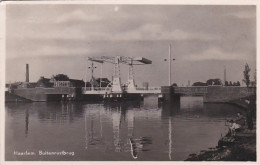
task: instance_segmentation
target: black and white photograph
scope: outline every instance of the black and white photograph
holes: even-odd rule
[[[251,4],[166,4],[162,3],[154,4],[91,3],[61,1],[57,2],[10,2],[1,3],[5,15],[4,24],[5,62],[3,86],[4,90],[3,124],[2,163],[23,162],[56,162],[67,161],[76,163],[80,161],[89,162],[127,161],[154,162],[183,161],[187,163],[200,161],[247,162],[257,163],[257,117],[256,113],[257,97],[257,4]]]

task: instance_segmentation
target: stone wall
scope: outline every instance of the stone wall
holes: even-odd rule
[[[242,98],[249,96],[257,94],[256,93],[256,88],[251,87],[249,88],[243,87],[221,86],[208,86],[208,93],[204,95],[204,102],[230,102],[230,101]]]
[[[28,100],[22,97],[16,95],[8,92],[7,90],[5,93],[5,102],[27,102],[31,100]]]
[[[72,88],[66,87],[67,88],[63,87],[64,88],[59,87],[61,88],[22,88],[13,90],[12,93],[23,98],[33,101],[52,101],[47,98],[55,99],[55,95],[58,97],[61,97],[62,94],[69,94],[74,96],[76,95],[76,91],[75,88],[71,87]],[[49,96],[51,96],[53,97],[47,97]]]

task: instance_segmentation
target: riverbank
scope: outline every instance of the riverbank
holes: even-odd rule
[[[254,119],[254,126],[252,130],[247,129],[247,126],[239,132],[237,132],[236,136],[232,137],[228,136],[228,134],[223,137],[218,141],[218,145],[214,148],[210,148],[207,150],[202,151],[198,154],[190,154],[190,155],[186,161],[256,161],[256,119]],[[242,98],[244,99],[235,100],[229,103],[240,107],[246,110],[248,109],[248,105],[245,100],[246,100],[246,98]],[[249,99],[251,100],[255,100],[255,96]]]
[[[250,130],[246,129],[240,132],[234,137],[230,138],[226,136],[219,140],[219,145],[214,148],[210,148],[206,151],[202,151],[198,154],[191,154],[188,159],[185,160],[188,161],[256,161],[256,130],[254,126],[254,130]],[[224,138],[226,143],[222,143]]]

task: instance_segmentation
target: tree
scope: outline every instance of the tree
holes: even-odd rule
[[[256,79],[257,75],[256,70],[255,68],[254,77],[254,81],[253,86],[256,87],[257,83],[257,77]]]
[[[246,62],[245,68],[243,72],[244,76],[243,82],[245,83],[248,88],[250,84],[250,77],[249,73],[251,70],[248,64]]]
[[[175,87],[177,87],[177,85],[178,84],[174,83],[170,86]]]
[[[225,81],[225,86],[229,86],[228,81]]]
[[[256,70],[255,68],[254,78],[255,84],[257,81],[256,75],[257,76]]]
[[[238,80],[237,82],[237,86],[240,86],[240,82]]]
[[[251,101],[249,96],[247,96],[247,101],[248,99],[249,103],[247,110],[247,120],[246,118],[247,122],[248,128],[251,129],[253,128],[253,124],[252,113],[252,99]],[[248,64],[246,62],[245,68],[243,72],[244,76],[243,83],[244,81],[247,87],[248,88],[250,84],[250,77],[249,73],[251,69],[250,68]]]
[[[229,86],[233,86],[232,82],[230,80],[229,85]]]
[[[58,74],[54,76],[54,79],[57,81],[69,81],[69,77],[66,75],[62,74]]]
[[[217,79],[211,79],[207,80],[206,84],[209,85],[222,85],[222,83],[220,79],[216,78]]]
[[[207,86],[207,84],[202,82],[195,82],[195,84],[194,82],[192,86]]]

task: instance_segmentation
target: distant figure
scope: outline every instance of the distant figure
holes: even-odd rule
[[[235,136],[237,131],[240,130],[241,127],[242,126],[236,123],[232,120],[230,120],[229,123],[230,123],[229,132],[231,136]]]
[[[245,119],[243,115],[241,115],[240,111],[239,113],[238,111],[237,116],[235,120],[235,124],[236,123],[243,127],[244,125],[245,127]]]
[[[232,119],[233,120],[228,120],[229,124],[229,133],[231,136],[235,136],[236,134],[236,132],[240,131],[245,125],[245,119],[243,115],[241,115],[240,111],[238,114],[237,112],[237,116],[234,120]]]

